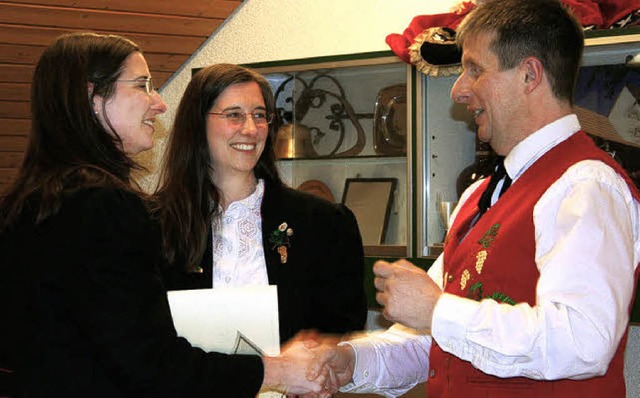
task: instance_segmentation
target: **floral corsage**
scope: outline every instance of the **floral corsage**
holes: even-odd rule
[[[287,263],[287,259],[288,255],[287,251],[287,247],[290,247],[290,242],[289,238],[293,235],[293,229],[289,227],[287,223],[283,222],[276,230],[272,231],[268,241],[272,244],[272,249],[276,250],[279,255],[280,253],[280,262],[283,264]]]

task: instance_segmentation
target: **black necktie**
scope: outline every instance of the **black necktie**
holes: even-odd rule
[[[504,178],[504,182],[500,191],[499,196],[501,196],[508,189],[511,184],[511,179],[507,173],[504,164],[504,157],[499,157],[497,160],[497,164],[486,189],[479,200],[478,205],[480,210],[479,215],[483,215],[488,209],[491,205],[491,198],[496,187],[499,181]]]

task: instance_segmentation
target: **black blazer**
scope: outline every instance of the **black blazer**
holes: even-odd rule
[[[326,333],[342,333],[363,329],[366,320],[367,308],[364,286],[364,259],[362,242],[355,217],[349,209],[340,204],[333,204],[304,192],[274,184],[265,184],[265,191],[261,206],[263,243],[269,283],[278,286],[278,299],[281,343],[285,342],[301,330],[315,330]],[[212,288],[212,265],[211,230],[209,232],[208,244],[201,263],[202,273],[185,273],[185,263],[176,263],[167,274],[166,284],[169,290]],[[287,250],[287,262],[283,264],[276,248],[270,241],[270,236],[284,221],[293,231]]]
[[[27,210],[16,227],[0,238],[0,368],[12,369],[25,397],[216,397],[231,396],[254,397],[263,381],[263,366],[260,357],[206,353],[176,335],[160,271],[160,237],[157,225],[150,220],[141,200],[134,194],[113,189],[97,188],[79,192],[64,200],[58,214],[35,227],[33,211]]]

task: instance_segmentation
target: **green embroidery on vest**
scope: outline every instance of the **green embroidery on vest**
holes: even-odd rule
[[[479,281],[471,285],[467,291],[466,297],[476,301],[480,301],[485,298],[492,299],[500,303],[504,303],[512,305],[516,304],[515,300],[503,293],[498,291],[494,292],[489,295],[484,295],[484,289],[483,282]],[[484,249],[488,249],[496,238],[501,225],[500,223],[496,223],[489,228],[482,236],[478,242]],[[476,255],[475,270],[479,276],[482,272],[483,266],[490,253],[485,250],[480,250]],[[473,278],[468,270],[464,270],[461,276],[461,289],[465,289],[467,282],[475,278]]]
[[[501,303],[507,303],[505,304],[515,305],[516,303],[514,300],[505,294],[500,292],[495,292],[489,295],[484,295],[483,284],[482,282],[477,282],[472,285],[467,293],[467,298],[472,299],[476,301],[480,301],[484,298],[489,298]]]
[[[486,296],[486,298],[489,298],[499,302],[506,303],[511,305],[515,305],[516,303],[515,301],[508,296],[503,293],[499,292],[495,292],[490,295]]]
[[[480,301],[482,299],[483,293],[483,283],[481,282],[476,282],[476,283],[472,285],[469,289],[467,293],[467,297],[476,301]]]
[[[486,249],[489,248],[489,247],[497,235],[500,225],[499,223],[496,223],[487,230],[482,236],[478,242],[480,244]]]

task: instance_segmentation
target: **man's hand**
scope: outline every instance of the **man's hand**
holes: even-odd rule
[[[307,372],[307,379],[314,379],[321,375],[323,369],[329,368],[330,372],[329,377],[331,388],[336,390],[352,381],[355,362],[355,354],[351,346],[347,345],[338,346],[334,344],[327,344],[326,342],[312,349],[316,357]]]
[[[383,313],[386,319],[418,330],[431,329],[433,310],[442,292],[438,286],[425,271],[402,258],[392,264],[384,261],[377,261],[374,265],[374,284],[377,290],[376,299],[384,308]]]
[[[317,395],[311,394],[300,395],[299,398],[328,398],[341,387],[352,381],[355,361],[355,354],[353,350],[349,345],[336,346],[341,339],[327,336],[317,336],[316,338],[305,342],[308,348],[312,350],[315,356],[315,360],[311,362],[306,374],[306,378],[310,380],[317,380],[322,377],[325,372],[328,372],[328,377],[323,392]]]
[[[302,395],[309,394],[308,397],[327,397],[335,391],[330,390],[331,382],[328,368],[321,369],[315,377],[311,378],[306,378],[307,370],[315,359],[315,354],[306,346],[304,341],[295,339],[282,348],[280,356],[276,357],[263,357],[264,367],[264,377],[261,391],[276,391],[291,395]]]

